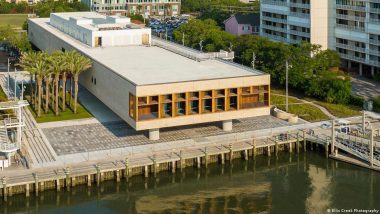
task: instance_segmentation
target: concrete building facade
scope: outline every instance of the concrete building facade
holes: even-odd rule
[[[83,3],[90,7],[92,11],[96,11],[102,13],[112,13],[117,12],[129,14],[141,14],[145,16],[166,16],[179,15],[181,7],[181,0],[143,0],[145,1],[137,0],[82,0]]]
[[[338,51],[342,59],[343,66],[352,69],[356,69],[360,75],[373,75],[380,72],[380,0],[261,0],[261,20],[260,35],[267,37],[273,40],[295,44],[301,41],[305,41],[321,45],[323,49],[332,49]]]
[[[50,51],[75,49],[93,60],[92,68],[80,76],[80,83],[136,130],[149,130],[150,139],[158,139],[160,128],[221,121],[225,131],[231,130],[233,119],[259,116],[270,114],[270,76],[259,71],[226,61],[204,56],[204,54],[180,45],[157,39],[149,40],[150,44],[128,45],[101,47],[92,47],[84,43],[50,24],[52,18],[29,19],[29,39],[38,49]],[[80,13],[76,13],[75,17],[79,17]],[[144,31],[140,31],[143,39]],[[63,15],[51,14],[59,16]]]

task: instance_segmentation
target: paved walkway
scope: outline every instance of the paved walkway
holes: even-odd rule
[[[352,78],[351,76],[352,88],[353,91],[356,95],[361,96],[367,99],[371,98],[375,98],[380,96],[380,83],[376,81],[365,78],[366,77],[353,76]]]
[[[327,116],[331,119],[335,119],[337,118],[333,115],[325,108],[324,107],[309,101],[304,100],[294,96],[289,96],[289,98],[292,98],[297,100],[303,103],[312,105],[313,106],[319,109]],[[278,96],[286,97],[286,95],[278,94],[272,94]]]

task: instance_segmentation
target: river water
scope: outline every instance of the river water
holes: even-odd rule
[[[282,154],[278,158],[259,156],[256,161],[235,160],[232,164],[221,165],[217,164],[209,165],[208,169],[203,168],[199,170],[192,168],[185,169],[182,173],[178,172],[174,175],[168,172],[162,172],[155,178],[151,177],[146,179],[139,176],[131,178],[129,184],[123,180],[119,183],[112,181],[102,183],[99,188],[82,186],[75,187],[70,192],[62,191],[58,194],[54,191],[46,191],[40,194],[37,199],[34,195],[27,199],[24,195],[18,195],[8,198],[8,203],[0,201],[0,213],[153,213],[290,213],[328,213],[329,209],[380,209],[380,173],[325,158],[322,154],[310,152],[297,155]]]

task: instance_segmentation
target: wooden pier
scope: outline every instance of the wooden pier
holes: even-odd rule
[[[7,202],[7,197],[17,194],[25,194],[27,197],[34,193],[37,197],[40,192],[49,189],[54,189],[57,191],[69,190],[77,185],[85,185],[90,186],[95,185],[99,186],[101,182],[108,180],[123,181],[128,182],[130,177],[139,175],[144,177],[155,176],[162,171],[169,171],[175,174],[177,170],[181,171],[186,167],[207,168],[209,163],[216,163],[225,164],[235,159],[242,159],[247,160],[250,158],[254,160],[257,155],[277,156],[279,151],[297,152],[306,151],[307,143],[309,143],[311,149],[317,144],[323,144],[323,141],[319,142],[312,142],[308,141],[304,131],[283,134],[267,138],[257,139],[253,138],[230,143],[213,144],[212,146],[196,147],[196,146],[184,148],[178,151],[158,151],[125,157],[124,159],[106,160],[101,162],[57,168],[46,168],[34,171],[28,170],[23,173],[8,177],[2,177],[0,181],[0,196]],[[328,154],[328,146],[324,146],[327,149],[326,154]]]

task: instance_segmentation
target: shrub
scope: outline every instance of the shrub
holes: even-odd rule
[[[350,104],[355,106],[362,107],[363,107],[364,103],[364,98],[356,95],[351,95],[349,101]]]

